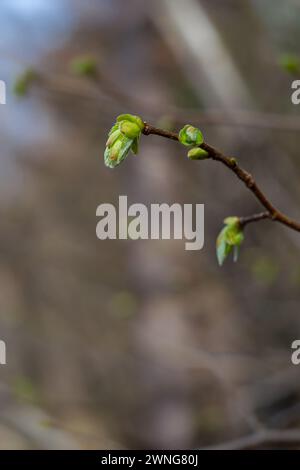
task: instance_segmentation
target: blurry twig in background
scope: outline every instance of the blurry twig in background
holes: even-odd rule
[[[198,0],[187,0],[183,2],[179,0],[162,0],[158,2],[161,14],[157,15],[157,9],[149,8],[149,16],[169,46],[178,62],[182,65],[182,69],[186,74],[188,79],[192,84],[200,99],[210,103],[212,96],[228,110],[242,104],[246,106],[252,101],[248,88],[239,71],[230,53],[224,44],[218,30],[210,19],[205,9]],[[206,78],[206,93],[202,93],[204,84],[200,77],[204,74]]]
[[[42,79],[41,84],[47,87],[50,91],[69,94],[78,97],[95,101],[96,106],[108,98],[119,107],[124,105],[134,109],[138,109],[140,114],[144,112],[153,119],[157,119],[164,115],[168,116],[169,120],[178,123],[184,123],[188,121],[195,121],[199,124],[210,126],[231,127],[247,127],[262,130],[295,131],[300,131],[300,119],[296,116],[280,114],[281,113],[267,113],[255,111],[235,110],[230,111],[213,109],[208,110],[186,109],[170,106],[164,107],[163,111],[144,102],[140,99],[121,91],[118,87],[101,72],[93,83],[89,80],[83,80],[56,74],[41,75]]]
[[[37,75],[39,79],[36,84],[40,85],[39,90],[44,90],[56,93],[69,95],[74,97],[91,101],[96,106],[109,99],[111,105],[118,107],[123,106],[128,106],[131,108],[138,109],[140,114],[144,113],[152,119],[158,119],[163,116],[167,116],[171,122],[180,124],[189,121],[194,121],[200,124],[208,126],[229,127],[244,127],[261,130],[273,130],[285,132],[288,131],[295,132],[300,131],[300,119],[296,116],[279,113],[269,113],[265,112],[236,109],[231,110],[210,108],[205,110],[192,108],[186,109],[175,106],[164,106],[163,111],[150,103],[146,103],[141,99],[122,90],[105,73],[104,68],[98,65],[98,69],[97,77],[92,80],[85,80],[68,75],[49,72],[45,73],[37,69]],[[23,64],[22,60],[15,58],[13,62]],[[23,68],[26,69],[25,63]]]

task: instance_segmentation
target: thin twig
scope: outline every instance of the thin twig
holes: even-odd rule
[[[276,221],[287,226],[292,229],[300,232],[300,223],[290,218],[277,209],[268,199],[259,187],[250,173],[239,166],[235,159],[230,157],[226,156],[218,150],[204,142],[200,147],[208,152],[208,157],[216,161],[220,162],[232,171],[245,185],[255,196],[267,211],[262,214],[252,216],[245,218],[241,218],[241,223],[245,225],[248,223],[262,220],[268,218],[273,221]],[[173,140],[178,141],[178,134],[157,128],[146,123],[143,132],[146,135],[153,134]]]
[[[147,113],[152,119],[156,119],[160,118],[162,114],[160,108],[156,106],[120,89],[116,84],[112,82],[110,77],[105,74],[104,70],[100,69],[98,74],[95,78],[87,81],[61,74],[44,74],[39,71],[38,74],[42,81],[43,88],[48,88],[52,91],[64,94],[77,96],[84,99],[89,99],[94,103],[101,105],[105,98],[111,100],[113,105],[117,105],[118,110],[121,104],[133,109],[139,109]],[[192,120],[196,120],[201,124],[207,126],[232,127],[243,127],[261,130],[269,130],[299,132],[300,128],[300,119],[294,116],[285,114],[256,112],[244,110],[236,110],[229,113],[221,109],[209,109],[205,111],[197,109],[188,109],[166,105],[163,114],[169,118],[172,122],[180,124]]]
[[[241,217],[239,218],[239,222],[241,227],[244,228],[247,224],[265,219],[270,219],[270,214],[268,211],[264,211],[266,212],[263,212],[255,214],[249,216]]]

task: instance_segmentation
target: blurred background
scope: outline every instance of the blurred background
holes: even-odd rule
[[[215,240],[226,215],[249,215],[261,209],[251,193],[224,167],[212,161],[190,162],[183,147],[154,136],[142,137],[140,153],[113,171],[104,166],[103,155],[107,133],[118,114],[125,112],[137,114],[154,125],[177,130],[188,122],[200,127],[207,142],[238,158],[240,164],[251,172],[273,203],[289,215],[300,220],[299,108],[291,103],[291,83],[294,78],[279,64],[283,54],[300,54],[300,3],[296,0],[223,0],[154,0],[148,3],[136,0],[1,0],[0,77],[7,85],[7,104],[0,106],[1,125],[0,182],[0,337],[7,344],[7,365],[0,368],[0,449],[74,449],[201,448],[230,442],[238,448],[241,436],[255,436],[266,429],[287,430],[300,428],[300,368],[291,364],[291,342],[300,337],[300,236],[283,226],[264,221],[249,226],[237,265],[229,260],[219,269],[215,254]],[[202,251],[185,251],[183,241],[101,241],[96,238],[96,207],[103,202],[117,204],[119,195],[127,194],[129,203],[205,203],[205,245]],[[23,98],[13,93],[14,84],[30,66],[39,76]],[[92,57],[97,64],[97,73],[88,75],[70,65],[79,57]],[[298,447],[297,440],[283,443],[279,438],[272,447]]]

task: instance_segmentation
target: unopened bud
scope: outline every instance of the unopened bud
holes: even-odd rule
[[[204,140],[201,131],[197,128],[194,127],[190,125],[185,125],[181,130],[179,133],[179,140],[184,146],[198,145],[202,144]]]
[[[122,121],[120,124],[120,129],[121,133],[130,139],[134,140],[135,139],[140,136],[141,131],[138,125],[132,122],[125,120],[127,121]]]
[[[190,150],[189,151],[187,155],[189,156],[187,157],[193,160],[200,160],[207,159],[209,156],[207,151],[199,147],[195,147]]]

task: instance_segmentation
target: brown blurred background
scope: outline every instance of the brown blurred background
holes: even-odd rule
[[[7,104],[1,107],[0,202],[0,337],[7,344],[7,366],[0,366],[0,448],[102,448],[197,448],[212,446],[266,429],[286,430],[300,427],[300,368],[291,364],[291,342],[300,337],[300,236],[285,227],[265,221],[248,227],[238,264],[229,260],[219,269],[215,254],[215,240],[226,215],[248,215],[261,209],[254,198],[232,174],[215,162],[189,162],[182,147],[154,136],[142,137],[140,153],[113,171],[103,165],[103,153],[107,132],[119,113],[136,113],[155,125],[177,130],[188,122],[201,127],[206,141],[237,157],[242,166],[251,171],[272,201],[290,216],[300,219],[299,109],[290,102],[292,78],[278,64],[278,58],[285,53],[300,54],[300,2],[272,0],[157,0],[148,3],[136,0],[1,0],[0,77],[8,86]],[[185,251],[182,241],[99,241],[96,237],[96,207],[103,202],[117,203],[119,194],[127,194],[130,203],[205,203],[205,248],[200,252]],[[15,78],[30,65],[43,77],[22,100],[11,93]],[[98,79],[78,78],[70,69],[70,61],[81,55],[91,55],[98,61]],[[279,440],[273,447],[298,446],[296,442],[282,444]]]

